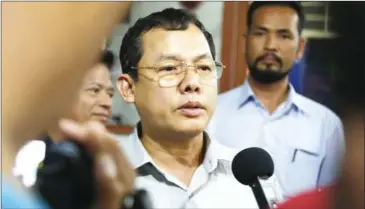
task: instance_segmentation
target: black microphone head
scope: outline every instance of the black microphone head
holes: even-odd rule
[[[259,178],[268,178],[272,176],[274,172],[274,164],[272,159],[270,155],[264,150],[260,148],[256,147],[251,147],[253,148],[248,148],[241,151],[234,157],[232,164],[232,171],[235,178],[241,183],[245,185],[249,185],[253,183]]]

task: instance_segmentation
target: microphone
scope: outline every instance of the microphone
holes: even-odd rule
[[[264,150],[260,148],[256,147],[251,147],[253,148],[248,148],[241,151],[235,156],[232,162],[232,171],[235,178],[242,184],[250,186],[253,192],[257,202],[260,209],[268,209],[270,208],[267,200],[261,185],[258,179],[267,179],[273,175],[274,171],[274,164],[272,159],[270,155]]]

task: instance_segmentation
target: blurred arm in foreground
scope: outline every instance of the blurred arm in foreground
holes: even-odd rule
[[[2,191],[3,207],[18,207],[22,207],[19,201],[29,199],[29,194],[20,195],[20,191],[13,190],[15,185],[11,185],[8,181],[12,181],[11,174],[15,156],[18,150],[27,140],[35,137],[50,126],[56,124],[61,116],[70,111],[72,102],[80,85],[86,71],[97,62],[103,41],[128,10],[130,3],[124,2],[51,2],[28,3],[22,2],[4,2],[3,7],[2,22],[3,30],[2,49],[3,55],[2,88],[2,144],[4,149],[2,154],[3,172],[5,180],[5,190]],[[113,146],[106,146],[113,143],[105,129],[95,127],[94,123],[81,125],[64,122],[62,127],[66,134],[72,136],[87,147],[92,147],[92,153],[97,165],[107,165],[101,159],[107,158],[110,166],[96,166],[96,172],[103,195],[100,203],[102,208],[117,208],[125,192],[132,189],[134,176],[133,170],[127,168],[122,153]],[[111,141],[102,145],[99,141],[104,139]],[[108,199],[102,198],[108,194]],[[66,128],[67,124],[73,128]],[[110,171],[115,172],[111,176]]]

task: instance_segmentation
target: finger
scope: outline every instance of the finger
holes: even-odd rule
[[[123,153],[120,146],[117,141],[111,134],[107,132],[105,128],[100,125],[101,124],[91,122],[83,125],[81,125],[73,121],[67,120],[60,121],[60,125],[64,131],[69,135],[75,140],[80,142],[86,146],[89,152],[93,154],[102,153],[110,153],[117,163],[118,173],[125,173],[124,177],[128,177],[133,176],[133,169],[124,169],[129,172],[123,172],[124,167],[131,167],[128,160]]]
[[[106,152],[112,156],[116,164],[116,167],[119,181],[120,181],[124,183],[127,190],[131,190],[134,186],[135,172],[124,153],[121,146],[120,146],[118,141],[116,140],[111,136],[110,135],[110,139],[107,135],[103,140],[103,144],[104,152]]]
[[[59,122],[59,126],[62,131],[69,136],[73,138],[80,139],[85,139],[86,133],[87,135],[86,130],[81,124],[76,122],[72,120],[66,119],[61,119]]]
[[[124,182],[126,189],[126,190],[131,191],[134,189],[134,181],[136,177],[136,173],[129,161],[126,157],[122,151],[122,149],[119,145],[119,148],[115,153],[114,155],[117,166],[118,172],[118,177],[120,181]]]
[[[109,154],[101,154],[96,157],[95,165],[96,177],[98,183],[99,195],[99,203],[102,208],[118,208],[119,201],[122,197],[123,187],[118,180],[117,175],[117,170],[115,162]]]
[[[100,171],[99,175],[99,183],[103,191],[106,191],[102,195],[100,201],[105,202],[107,204],[111,203],[116,204],[120,204],[123,198],[127,192],[132,192],[134,189],[135,172],[128,160],[123,153],[123,151],[117,140],[116,140],[110,135],[105,135],[102,141],[104,151],[102,152],[107,153],[108,157],[104,158],[100,158],[101,160],[97,163],[100,163],[102,171]],[[114,195],[116,199],[113,199]]]
[[[82,124],[76,122],[68,119],[62,119],[59,123],[61,130],[72,140],[76,141],[80,143],[91,153],[96,153],[103,152],[104,148],[104,144],[105,138],[112,138],[111,134],[108,133],[103,125],[100,123],[93,121]]]
[[[88,151],[90,153],[97,156],[104,156],[105,154],[100,153],[107,153],[114,160],[117,165],[115,167],[115,172],[121,182],[122,181],[127,180],[129,182],[134,179],[134,175],[133,171],[131,171],[129,163],[125,156],[123,154],[119,145],[112,135],[108,134],[105,129],[101,127],[96,123],[91,123],[80,125],[73,121],[67,120],[62,120],[60,123],[64,131],[68,133],[74,140],[82,143]],[[130,169],[124,169],[128,167]]]
[[[126,193],[132,191],[134,187],[135,172],[124,155],[121,147],[118,142],[101,124],[93,122],[89,122],[85,124],[79,124],[73,121],[67,120],[60,120],[60,126],[65,133],[73,139],[83,144],[88,151],[90,153],[94,156],[95,162],[95,174],[99,189],[100,200],[100,204],[102,204],[103,208],[114,208],[111,206],[118,206]]]

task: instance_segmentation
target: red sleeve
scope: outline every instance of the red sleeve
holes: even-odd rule
[[[330,209],[332,204],[332,200],[333,190],[332,188],[325,188],[323,189],[318,189],[316,190],[303,193],[297,196],[287,200],[287,201],[279,205],[278,205],[277,209]]]

